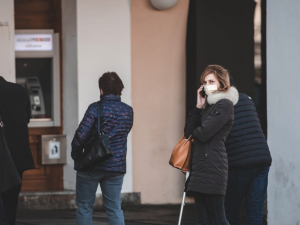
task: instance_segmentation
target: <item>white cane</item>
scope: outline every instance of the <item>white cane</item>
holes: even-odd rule
[[[181,225],[182,216],[183,210],[185,203],[186,192],[184,192],[183,195],[183,199],[182,200],[180,214],[179,218],[178,225]],[[187,180],[189,176],[190,172],[186,172],[186,178],[185,176],[186,180]]]

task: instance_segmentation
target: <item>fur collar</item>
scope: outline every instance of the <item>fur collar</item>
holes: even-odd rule
[[[219,100],[223,99],[227,99],[233,102],[234,105],[238,102],[239,98],[239,94],[236,88],[232,86],[227,92],[217,92],[212,94],[208,96],[207,97],[207,103],[210,105],[217,103]]]

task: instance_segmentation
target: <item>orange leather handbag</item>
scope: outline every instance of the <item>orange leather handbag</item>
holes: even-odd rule
[[[175,147],[173,151],[170,159],[169,164],[174,167],[184,171],[190,171],[190,165],[191,149],[193,141],[192,136],[191,136],[187,139],[186,140],[184,135],[183,135]]]

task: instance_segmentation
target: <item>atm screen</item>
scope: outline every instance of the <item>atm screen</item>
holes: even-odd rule
[[[37,79],[35,78],[29,78],[28,77],[27,82],[32,84],[33,83],[37,83]]]

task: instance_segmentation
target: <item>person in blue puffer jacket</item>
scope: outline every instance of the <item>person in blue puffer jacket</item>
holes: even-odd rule
[[[72,143],[72,157],[74,161],[74,169],[77,170],[76,183],[76,203],[78,207],[76,214],[76,225],[92,225],[92,215],[96,192],[99,182],[101,189],[105,208],[108,216],[109,224],[120,225],[124,225],[124,216],[121,207],[121,192],[124,176],[126,169],[127,137],[133,125],[133,108],[122,102],[120,97],[124,86],[119,76],[114,72],[107,72],[100,77],[98,82],[101,95],[100,100],[103,106],[103,117],[101,120],[101,132],[108,134],[112,151],[114,156],[103,162],[100,162],[93,168],[87,171],[79,171],[79,166],[82,154],[82,148],[92,142],[97,135],[98,123],[97,125],[98,115],[98,102],[91,103],[88,108],[78,128],[75,133]]]
[[[270,167],[272,162],[272,158],[270,152],[265,136],[261,127],[257,112],[253,100],[247,95],[239,92],[239,101],[234,107],[234,123],[225,143],[226,147],[229,171],[228,172],[228,180],[227,191],[225,201],[225,210],[227,219],[230,225],[241,225],[241,207],[243,200],[245,200],[247,215],[246,214],[247,225],[261,225],[263,220],[263,207],[268,185],[268,176]],[[230,77],[230,82],[232,87],[234,85],[234,81],[231,75]]]

